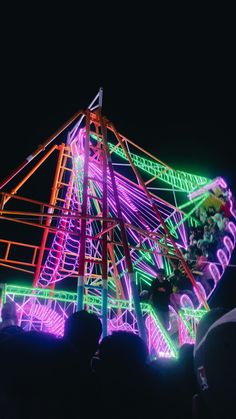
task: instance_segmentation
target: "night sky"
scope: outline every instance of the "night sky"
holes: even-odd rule
[[[103,112],[116,126],[119,131],[174,168],[213,178],[220,175],[225,179],[236,195],[235,144],[235,77],[233,33],[229,10],[223,15],[221,10],[173,10],[165,12],[142,8],[129,11],[113,6],[109,18],[102,11],[80,10],[45,10],[38,8],[24,10],[18,6],[19,10],[7,11],[3,16],[4,23],[2,39],[1,62],[1,134],[0,179],[4,177],[75,112],[87,105],[96,94],[101,85],[104,89],[104,101]],[[234,306],[236,301],[236,268],[229,268],[220,291],[216,293],[215,303]]]

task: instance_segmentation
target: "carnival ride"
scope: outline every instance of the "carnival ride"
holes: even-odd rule
[[[16,301],[20,325],[27,330],[35,329],[53,333],[57,336],[63,336],[64,321],[72,312],[85,308],[96,313],[101,317],[104,336],[114,330],[128,330],[139,334],[147,342],[151,356],[164,357],[177,356],[178,349],[173,337],[178,335],[178,344],[194,341],[196,324],[201,316],[209,309],[207,301],[213,292],[229,263],[236,240],[235,210],[233,206],[232,194],[224,180],[220,177],[214,180],[173,169],[118,132],[113,124],[102,115],[102,88],[85,111],[80,111],[43,144],[0,184],[1,194],[0,221],[7,225],[12,224],[27,230],[22,239],[0,238],[0,267],[22,272],[34,278],[26,285],[2,284],[2,301],[11,300]],[[230,218],[223,236],[214,261],[209,261],[209,270],[212,281],[198,281],[183,257],[183,249],[187,249],[189,227],[199,225],[199,220],[195,212],[203,206],[221,206],[221,193],[227,193],[230,206]],[[192,291],[180,294],[177,306],[170,305],[170,325],[168,330],[164,329],[156,314],[148,302],[140,302],[140,291],[147,290],[156,274],[157,268],[164,268],[168,276],[173,271],[176,260],[180,263],[192,286]],[[56,163],[50,197],[47,202],[26,197],[23,190],[30,191],[26,187],[48,161],[51,168],[56,159]],[[60,138],[67,132],[66,145]],[[43,184],[41,189],[50,189],[50,185]],[[9,192],[3,191],[4,186],[11,186]]]

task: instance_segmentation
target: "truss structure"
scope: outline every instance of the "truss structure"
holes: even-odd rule
[[[43,144],[0,184],[1,193],[0,222],[28,230],[23,240],[0,237],[0,266],[32,275],[33,288],[13,289],[9,284],[5,295],[9,298],[21,298],[19,305],[21,321],[42,329],[55,330],[59,336],[62,332],[64,321],[69,312],[86,307],[99,313],[102,319],[104,336],[113,329],[126,328],[137,332],[148,342],[150,350],[169,355],[175,353],[168,334],[160,326],[157,316],[147,304],[141,304],[139,298],[140,291],[147,289],[156,273],[157,268],[164,268],[169,275],[173,270],[175,261],[179,260],[193,287],[192,295],[182,294],[179,303],[179,308],[200,308],[209,309],[207,302],[230,260],[236,239],[235,212],[232,203],[231,208],[232,217],[224,238],[224,248],[218,250],[218,264],[212,262],[209,267],[215,285],[207,289],[197,281],[185,261],[182,251],[188,247],[188,227],[200,224],[195,212],[204,204],[214,199],[220,205],[221,201],[214,192],[218,190],[231,192],[221,177],[214,180],[173,169],[118,132],[114,125],[102,115],[102,89],[86,110],[78,113]],[[41,175],[47,163],[52,169],[52,162],[55,167],[51,186],[47,181],[37,187],[42,200],[29,198],[31,180]],[[175,307],[171,307],[171,320],[170,331],[179,330],[179,321],[184,322]],[[169,349],[159,350],[160,339],[164,339]],[[44,195],[51,187],[51,193],[47,202]],[[66,291],[56,291],[57,286],[63,287]],[[67,143],[61,141],[66,131]],[[77,289],[69,292],[76,283]],[[9,230],[5,227],[6,236]]]

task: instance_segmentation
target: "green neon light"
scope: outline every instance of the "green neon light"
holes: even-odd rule
[[[163,181],[168,184],[177,188],[186,191],[184,192],[189,192],[196,188],[196,186],[205,185],[209,180],[206,178],[194,175],[188,173],[170,169],[166,171],[166,166],[160,164],[144,158],[137,155],[133,153],[129,153],[135,166],[148,173],[154,177],[156,176]],[[126,156],[123,150],[119,147],[113,152],[118,155],[124,159],[127,160]],[[161,172],[165,171],[165,173]]]
[[[203,309],[194,309],[186,308],[182,308],[180,311],[182,315],[190,317],[193,317],[198,320],[199,319],[203,317],[207,312],[207,310]]]
[[[194,331],[192,327],[188,318],[190,317],[190,318],[198,323],[203,316],[207,313],[207,310],[203,309],[199,309],[181,308],[178,313],[182,321],[187,329],[189,333],[193,339],[196,339],[196,336]]]
[[[198,204],[194,206],[190,212],[183,217],[179,223],[174,226],[172,230],[170,230],[170,233],[173,234],[173,230],[174,231],[179,228],[181,224],[182,224],[187,220],[189,219],[192,214],[193,213],[194,213],[199,206],[201,206],[206,199],[206,195],[209,196],[207,195],[209,194],[205,194],[203,198],[202,198],[200,202],[196,203]],[[200,225],[200,222],[199,223]]]
[[[54,300],[62,302],[71,303],[76,303],[77,299],[77,293],[64,291],[59,291],[47,289],[35,288],[21,286],[15,285],[10,285],[6,284],[6,294],[24,297],[35,297],[39,299],[43,299]],[[108,308],[119,308],[123,309],[134,310],[134,303],[126,300],[117,300],[108,296]],[[90,306],[92,305],[101,306],[102,296],[88,295],[85,294],[85,303]],[[149,305],[145,303],[140,303],[141,307],[143,313],[149,311]]]
[[[173,270],[168,259],[164,258],[163,257],[164,268],[167,275],[168,277],[172,272]]]
[[[79,202],[82,203],[82,184],[83,186],[82,180],[82,176],[83,170],[82,172],[83,167],[83,163],[81,158],[77,158],[76,162],[77,164],[77,172],[78,178],[76,179],[77,181],[78,192]]]
[[[116,286],[114,282],[115,281],[109,281],[108,283],[108,287],[109,287],[114,290],[116,290]]]
[[[0,309],[2,305],[5,304],[6,300],[6,288],[5,284],[0,284],[1,300],[1,304]]]
[[[191,182],[191,188],[187,188],[187,192],[191,191],[200,185],[205,184],[208,179],[183,172],[176,171],[168,170],[169,174],[171,172],[171,176],[173,177],[173,173],[175,173],[175,178],[179,181],[187,182]],[[151,171],[146,170],[147,166],[152,168],[155,167],[162,171],[167,168],[165,166],[155,163],[152,161],[131,153],[131,157],[135,165],[140,168],[155,176],[155,174]],[[176,231],[179,226],[187,220],[191,220],[190,216],[194,212],[197,207],[195,207],[190,213],[185,215],[178,225],[174,226],[172,220],[167,220],[167,224],[169,224],[170,233],[177,238],[178,238]],[[141,256],[134,262],[134,266],[136,265],[144,259],[146,259],[150,263],[154,263],[149,253],[144,252],[140,252]],[[126,156],[122,149],[119,147],[113,152],[115,153],[126,160],[127,160]],[[90,136],[97,141],[102,141],[94,133]],[[194,202],[200,198],[198,197],[193,200],[183,205],[186,206]],[[119,279],[120,278],[127,273],[127,269],[119,275]],[[157,243],[149,250],[154,251],[158,245]],[[114,144],[108,143],[111,150],[114,148]],[[95,186],[97,193],[101,192],[99,188]],[[96,201],[95,201],[97,212],[99,207]],[[182,179],[181,177],[186,176],[188,181]],[[170,182],[173,187],[174,186],[173,179]],[[176,187],[182,187],[179,183]],[[113,287],[113,284],[110,283],[110,286]],[[166,180],[166,178],[164,179],[161,177],[162,180]],[[170,267],[169,269],[170,273],[171,271]],[[193,186],[194,181],[195,185]],[[144,164],[144,166],[141,165]]]
[[[49,289],[34,288],[15,285],[10,285],[6,284],[6,294],[10,294],[16,296],[42,299],[55,300],[59,302],[76,303],[77,299],[77,294],[72,292],[51,290]],[[143,315],[148,314],[151,316],[159,329],[162,335],[162,336],[169,348],[172,356],[177,358],[178,354],[176,349],[168,334],[162,325],[153,309],[149,304],[145,303],[140,303],[141,310]],[[134,303],[126,300],[120,300],[108,298],[108,308],[112,308],[130,310],[134,311]],[[85,304],[91,307],[95,305],[101,307],[102,297],[100,296],[89,295],[85,295]]]
[[[194,332],[188,321],[187,322],[186,318],[183,314],[181,310],[179,310],[179,316],[183,323],[187,329],[192,338],[195,340],[196,337]]]
[[[141,281],[145,283],[149,286],[150,286],[152,281],[154,277],[155,276],[148,275],[138,268],[135,269],[136,284],[139,284]]]
[[[148,252],[140,251],[138,252],[142,255],[143,259],[147,260],[150,264],[155,265],[155,263],[150,253]],[[145,249],[150,250],[146,245],[146,243],[143,243],[142,247]]]
[[[178,239],[178,234],[176,232],[175,227],[173,222],[170,218],[168,219],[167,219],[166,223],[169,230],[172,235],[177,239]]]
[[[97,196],[100,198],[102,197],[102,194],[101,189],[99,189],[96,185],[95,183],[94,186],[91,180],[90,183],[91,187],[93,190],[93,192],[95,196],[94,189],[95,188]],[[101,209],[96,199],[93,199],[93,201],[95,205],[97,212],[97,213],[101,212]]]
[[[182,190],[186,192],[191,192],[198,187],[210,182],[210,180],[204,177],[199,176],[176,170],[169,169],[166,171],[167,167],[163,165],[139,156],[133,153],[129,153],[135,166],[148,173],[153,177],[158,176],[159,179],[172,186]],[[114,151],[115,154],[124,159],[128,162],[128,160],[122,148],[118,146]],[[94,134],[91,134],[91,137],[97,141],[101,141],[101,139]],[[108,143],[110,150],[114,149],[114,144]],[[165,173],[161,172],[165,171]]]
[[[55,300],[72,303],[70,302],[76,302],[76,293],[69,292],[65,291],[60,291],[41,288],[34,288],[7,284],[6,287],[6,294],[13,294],[18,296],[22,296],[29,297],[35,296],[38,298],[42,298]]]
[[[144,259],[145,255],[145,253],[141,252],[140,251],[141,255],[141,256],[133,262],[133,265],[134,267],[140,262]],[[128,271],[126,268],[124,271],[119,274],[119,278],[120,278],[125,275]],[[158,247],[158,243],[155,243],[153,247],[150,248],[151,251],[153,251]]]
[[[199,196],[179,206],[178,208],[182,210],[184,208],[187,206],[191,205],[196,202],[200,200],[202,198],[202,194],[201,196]],[[203,195],[208,195],[207,193]]]

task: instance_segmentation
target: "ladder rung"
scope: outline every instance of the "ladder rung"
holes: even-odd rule
[[[69,155],[63,153],[63,157],[64,157],[73,158],[71,157],[73,156]]]
[[[62,182],[61,183],[60,181],[59,186],[65,186],[69,187],[69,184]]]
[[[92,259],[88,258],[85,258],[85,262],[88,262],[98,264],[102,264],[102,261]]]
[[[65,202],[65,199],[61,198],[57,198],[57,201]]]

